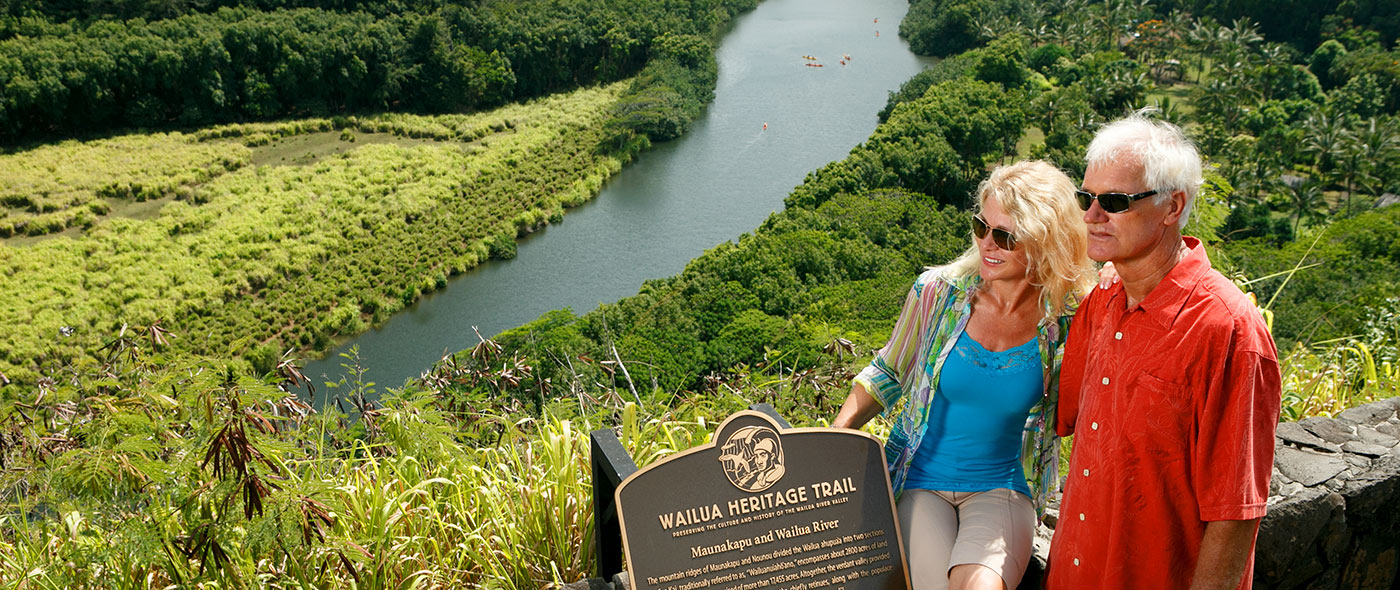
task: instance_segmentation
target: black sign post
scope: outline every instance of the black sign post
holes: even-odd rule
[[[591,456],[595,522],[594,527],[594,536],[596,556],[596,575],[606,581],[622,570],[624,554],[622,550],[620,526],[614,501],[615,491],[623,480],[637,471],[634,461],[611,429],[602,429],[591,433]]]
[[[627,477],[616,490],[616,507],[624,543],[631,586],[636,590],[907,590],[910,586],[880,442],[863,432],[823,428],[786,428],[762,412],[744,411],[732,415],[720,426],[712,442],[659,461]]]

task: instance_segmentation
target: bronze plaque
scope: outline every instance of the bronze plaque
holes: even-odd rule
[[[654,463],[628,477],[617,490],[616,497],[631,584],[636,590],[907,590],[910,586],[883,453],[878,439],[862,432],[827,428],[782,428],[764,413],[743,410],[729,417],[719,428],[712,442]]]

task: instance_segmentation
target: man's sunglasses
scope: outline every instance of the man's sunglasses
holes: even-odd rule
[[[1075,192],[1081,209],[1085,211],[1089,210],[1093,202],[1096,198],[1103,210],[1109,213],[1120,213],[1127,210],[1134,201],[1155,195],[1159,192],[1154,190],[1133,194],[1128,194],[1112,192],[1096,194],[1076,188]]]
[[[1000,248],[1009,251],[1014,250],[1017,244],[1017,239],[1014,234],[1005,230],[997,228],[992,228],[978,215],[972,216],[972,232],[978,240],[984,239],[990,229],[994,243]]]

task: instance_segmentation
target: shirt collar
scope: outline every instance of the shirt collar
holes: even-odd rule
[[[1169,328],[1186,303],[1188,297],[1203,275],[1212,267],[1203,244],[1195,237],[1183,236],[1183,240],[1189,251],[1149,293],[1138,305],[1150,317],[1155,319],[1163,329]],[[1126,291],[1121,282],[1114,286],[1113,294],[1106,300],[1111,303],[1121,298],[1126,306]]]
[[[982,281],[979,274],[975,272],[969,275],[960,277],[945,277],[951,287],[960,293],[960,297],[980,285]]]

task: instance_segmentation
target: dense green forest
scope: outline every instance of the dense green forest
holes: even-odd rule
[[[1135,27],[1156,19],[1175,22],[1185,27],[1182,42],[1206,32],[1213,23],[1230,23],[1241,20],[1251,23],[1269,40],[1289,45],[1301,52],[1310,52],[1326,39],[1339,40],[1349,45],[1361,46],[1376,43],[1390,48],[1400,34],[1400,12],[1384,0],[1167,0],[1159,2],[1115,0],[1099,3],[1080,0],[1058,3],[1003,0],[912,0],[910,12],[900,24],[900,32],[917,52],[928,55],[948,56],[983,45],[986,40],[1011,32],[1045,35],[1053,44],[1076,45],[1086,42],[1102,44],[1115,36],[1124,43]],[[1086,20],[1059,18],[1066,14],[1082,15]]]
[[[127,328],[103,315],[80,327],[89,341],[64,345],[49,333],[13,341],[10,362],[39,365],[35,378],[0,384],[0,584],[29,587],[553,587],[588,575],[594,551],[586,432],[612,426],[641,465],[704,441],[718,420],[753,401],[768,401],[798,425],[822,425],[844,396],[852,374],[886,338],[903,295],[921,267],[950,259],[967,244],[965,200],[988,166],[1020,157],[1045,157],[1076,173],[1097,124],[1148,103],[1189,130],[1213,165],[1189,232],[1207,240],[1214,264],[1257,298],[1284,355],[1284,417],[1296,420],[1400,392],[1400,206],[1374,206],[1400,179],[1393,16],[1358,3],[1178,4],[920,1],[914,2],[902,30],[913,46],[949,57],[893,93],[874,134],[846,158],[813,171],[761,228],[703,254],[674,277],[647,282],[637,295],[578,315],[562,309],[445,359],[423,379],[388,389],[367,383],[353,354],[344,359],[351,375],[318,398],[337,400],[316,408],[286,390],[306,381],[295,360],[239,336],[290,319],[330,331],[280,332],[278,347],[379,317],[475,256],[508,255],[515,231],[558,211],[548,195],[587,193],[604,157],[544,158],[526,144],[557,151],[561,142],[628,151],[652,135],[683,131],[684,109],[666,108],[659,81],[707,60],[708,38],[670,38],[633,80],[478,115],[385,114],[235,125],[34,147],[9,155],[24,163],[5,172],[37,187],[56,182],[74,190],[21,206],[24,215],[85,213],[67,232],[89,231],[72,254],[45,241],[0,249],[1,288],[28,281],[41,261],[99,254],[81,276],[142,298],[112,304],[146,311]],[[461,218],[494,217],[506,237],[434,246],[399,244],[429,226],[440,177],[488,188],[554,181],[538,209],[461,210]],[[168,285],[121,269],[167,237],[186,250],[180,266],[210,280]],[[166,16],[154,2],[55,4],[43,19]],[[280,165],[278,146],[328,134],[332,145],[374,143],[358,150]],[[84,284],[65,283],[39,297],[46,307],[2,319],[6,327],[38,323],[87,292]],[[279,225],[338,211],[320,201],[336,200],[351,247],[325,235],[298,236]],[[88,158],[140,181],[116,185],[85,175],[53,176],[68,157]],[[145,223],[113,219],[148,197],[175,200],[170,215]],[[1237,16],[1275,17],[1318,5],[1326,12],[1316,30],[1279,19],[1265,29]],[[346,7],[386,20],[435,3]],[[213,329],[228,347],[193,357],[184,343]],[[220,2],[188,2],[179,19],[221,14]],[[172,307],[170,293],[200,293],[200,314]],[[385,266],[359,270],[356,247],[391,259]],[[371,205],[356,195],[419,180],[430,188],[384,191]],[[216,273],[193,263],[202,252],[230,264]],[[299,311],[276,308],[283,300],[329,302]],[[965,35],[959,48],[935,49],[958,26]],[[244,225],[208,217],[217,210],[237,211]],[[159,150],[163,157],[127,158],[129,149]],[[251,299],[272,308],[264,317],[240,304]],[[704,83],[671,91],[707,97]],[[18,12],[43,10],[23,1],[5,5]],[[493,171],[458,179],[463,167]]]
[[[293,116],[323,116],[388,110],[430,113],[486,108],[594,83],[608,83],[636,75],[649,65],[653,84],[633,98],[640,111],[662,109],[666,100],[687,101],[691,111],[708,101],[714,77],[711,39],[734,14],[752,7],[756,0],[678,0],[674,2],[578,0],[565,2],[531,0],[478,2],[465,5],[433,2],[378,3],[360,2],[10,2],[0,22],[0,144],[22,144],[46,137],[86,135],[109,129],[186,127]],[[643,123],[673,137],[675,120]]]

